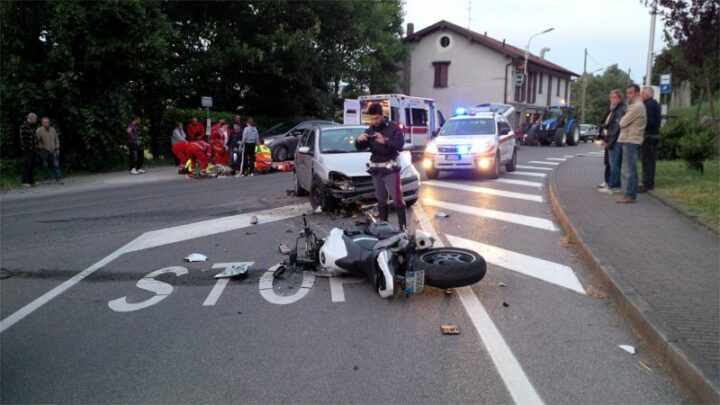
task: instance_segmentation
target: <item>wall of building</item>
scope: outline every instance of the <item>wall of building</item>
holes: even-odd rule
[[[441,112],[447,117],[452,116],[455,109],[460,106],[465,107],[485,102],[497,102],[502,103],[504,99],[505,69],[509,59],[503,55],[486,47],[448,30],[439,30],[422,38],[419,42],[411,43],[410,61],[411,65],[409,93],[413,96],[426,97],[435,99]],[[432,62],[450,61],[448,76],[448,88],[434,88],[435,67]],[[451,41],[447,47],[440,46],[440,39],[446,35]]]

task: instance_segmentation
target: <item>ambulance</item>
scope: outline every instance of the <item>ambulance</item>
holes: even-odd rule
[[[357,99],[346,99],[344,103],[344,111],[343,120],[345,125],[370,125],[371,120],[367,112],[370,105],[374,103],[380,103],[383,108],[384,116],[387,120],[396,123],[403,132],[405,139],[404,149],[419,153],[423,151],[427,142],[438,133],[445,121],[441,112],[437,109],[435,100],[427,98],[416,97],[399,94],[362,95]]]

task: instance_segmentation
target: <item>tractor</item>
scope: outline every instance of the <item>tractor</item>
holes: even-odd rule
[[[579,121],[575,114],[574,108],[565,106],[550,106],[543,114],[541,119],[529,129],[526,139],[526,144],[534,146],[539,143],[544,146],[547,146],[554,142],[556,146],[561,147],[567,145],[573,146],[577,145],[580,138]]]

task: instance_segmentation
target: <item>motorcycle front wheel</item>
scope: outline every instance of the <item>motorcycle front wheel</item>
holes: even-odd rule
[[[431,286],[443,289],[453,288],[457,288],[474,284],[480,281],[485,275],[487,268],[484,258],[474,251],[466,249],[449,247],[442,247],[438,248],[433,248],[419,252],[414,257],[412,263],[412,271],[425,271],[425,284]]]

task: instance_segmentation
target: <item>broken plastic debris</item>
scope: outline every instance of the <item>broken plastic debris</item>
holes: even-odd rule
[[[207,261],[208,257],[202,254],[197,253],[193,253],[184,258],[185,261],[190,262],[203,262]]]
[[[255,217],[254,215],[250,217],[250,224],[254,225],[258,223],[258,219],[256,215]]]
[[[280,253],[284,255],[288,255],[290,253],[290,249],[286,244],[282,243],[281,243],[278,248]]]
[[[231,267],[227,268],[223,271],[215,275],[214,278],[227,278],[239,276],[244,276],[248,274],[249,265],[245,264],[241,265],[235,265]]]
[[[502,305],[507,308],[508,306],[509,308],[509,304],[505,302],[503,302]]]
[[[461,333],[460,329],[457,325],[451,324],[445,324],[441,325],[441,330],[442,334],[447,335],[458,335]]]
[[[505,282],[500,282],[499,285],[501,287],[507,287],[507,284],[503,283]]]
[[[449,214],[442,212],[437,212],[435,216],[439,218],[444,218],[449,217]]]
[[[636,350],[634,346],[628,345],[618,345],[618,347],[622,349],[631,354],[635,354],[636,352]]]
[[[321,206],[317,206],[319,207],[316,207],[314,211],[312,212],[316,214],[320,214],[322,213],[322,209]]]

